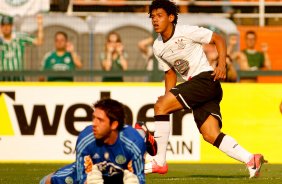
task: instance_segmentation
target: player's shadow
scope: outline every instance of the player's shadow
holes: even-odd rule
[[[186,177],[199,178],[245,178],[248,176],[242,175],[232,175],[226,176],[212,175],[190,175]]]

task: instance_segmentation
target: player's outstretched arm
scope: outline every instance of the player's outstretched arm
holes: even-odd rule
[[[216,47],[218,52],[218,64],[214,71],[212,75],[214,75],[214,80],[224,80],[226,77],[226,58],[227,50],[225,41],[219,34],[215,33],[213,33],[210,43],[211,44],[215,44]]]

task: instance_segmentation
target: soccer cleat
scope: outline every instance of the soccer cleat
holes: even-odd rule
[[[255,178],[259,177],[260,173],[260,170],[262,166],[262,164],[267,163],[266,159],[265,161],[263,155],[259,154],[254,154],[250,161],[247,163],[247,167],[248,169],[250,174],[250,178]]]
[[[157,153],[157,143],[153,136],[149,131],[145,123],[141,121],[137,121],[135,125],[135,129],[140,130],[140,129],[144,131],[146,139],[146,150],[151,156],[155,156]]]
[[[155,173],[162,174],[166,174],[168,171],[168,166],[166,162],[164,166],[162,166],[158,165],[155,160],[153,160],[145,164],[145,174]]]

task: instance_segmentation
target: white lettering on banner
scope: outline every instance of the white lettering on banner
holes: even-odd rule
[[[81,86],[43,86],[26,87],[20,86],[1,86],[0,97],[0,117],[4,117],[0,119],[0,145],[1,149],[0,156],[0,161],[71,161],[75,159],[75,147],[77,136],[82,129],[91,124],[92,114],[92,105],[103,96],[111,97],[125,104],[128,117],[127,122],[134,122],[137,120],[146,121],[152,127],[154,121],[153,106],[158,96],[163,93],[163,87],[159,86]],[[200,140],[198,131],[193,119],[191,112],[184,111],[180,111],[171,115],[171,134],[167,150],[167,159],[171,161],[200,160]]]

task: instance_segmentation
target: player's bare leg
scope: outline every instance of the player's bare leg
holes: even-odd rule
[[[259,175],[262,164],[266,162],[261,154],[252,154],[239,145],[236,140],[231,137],[231,136],[223,134],[220,130],[218,123],[218,121],[214,116],[210,115],[206,120],[202,126],[201,125],[200,131],[205,141],[206,141],[212,144],[218,148],[226,154],[231,157],[246,164],[248,168],[250,174],[250,178],[258,177]]]
[[[163,96],[159,97],[154,107],[155,113],[155,132],[154,136],[158,146],[158,150],[156,156],[153,157],[153,161],[145,165],[145,173],[154,173],[165,174],[168,170],[166,162],[166,150],[168,142],[169,135],[170,133],[170,124],[169,113],[178,110],[183,109],[182,105],[180,104],[176,98],[172,93],[168,92]]]

